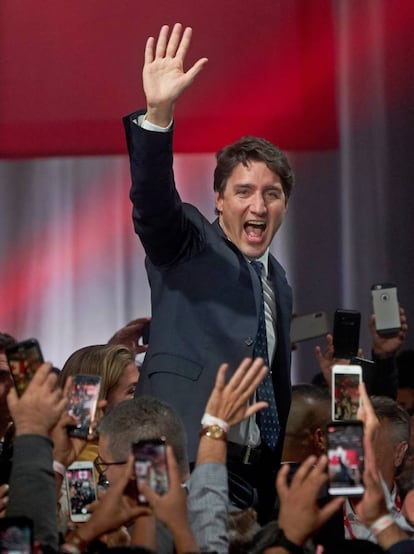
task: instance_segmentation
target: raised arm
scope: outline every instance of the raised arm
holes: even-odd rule
[[[201,58],[185,72],[184,67],[184,60],[190,45],[192,33],[192,28],[186,27],[183,33],[181,23],[176,23],[169,36],[169,26],[165,25],[161,28],[156,44],[154,37],[149,37],[146,44],[143,72],[143,86],[147,102],[147,121],[161,127],[167,127],[172,120],[175,102],[192,83],[207,62],[207,58]]]

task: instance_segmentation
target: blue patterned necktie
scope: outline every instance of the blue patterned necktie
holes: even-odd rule
[[[258,415],[258,422],[262,441],[273,451],[275,450],[277,443],[280,429],[271,373],[269,371],[260,385],[257,390],[257,396],[258,400],[268,402],[268,408],[261,410]],[[263,358],[267,366],[269,367],[268,349],[265,318],[263,288],[261,274],[262,276],[263,263],[252,260],[251,264],[258,276],[260,285],[261,300],[258,329],[253,350],[253,354],[254,358],[259,357]]]

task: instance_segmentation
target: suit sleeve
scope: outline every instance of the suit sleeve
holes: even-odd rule
[[[134,121],[142,111],[124,117],[124,124],[130,161],[131,179],[130,199],[133,205],[133,219],[135,231],[139,236],[148,257],[155,266],[167,266],[172,265],[187,255],[200,241],[199,233],[185,214],[182,202],[175,186],[173,170],[173,156],[172,149],[173,131],[162,133],[145,130],[137,125]]]

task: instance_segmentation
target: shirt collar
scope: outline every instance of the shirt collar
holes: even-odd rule
[[[254,259],[254,262],[255,261],[260,262],[263,264],[264,268],[264,277],[266,278],[268,277],[269,269],[269,248],[267,248],[263,255],[261,257]],[[246,258],[248,260],[249,264],[253,259]]]

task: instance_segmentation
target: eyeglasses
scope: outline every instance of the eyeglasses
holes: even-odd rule
[[[106,462],[98,455],[93,462],[96,469],[100,476],[104,475],[107,470],[109,466],[116,465],[124,465],[128,462],[126,461],[110,462]]]

